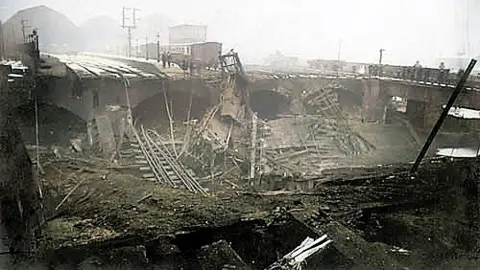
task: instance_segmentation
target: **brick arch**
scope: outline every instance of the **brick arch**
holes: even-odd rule
[[[165,93],[164,91],[156,92],[155,94],[144,99],[132,106],[132,110],[133,118],[145,124],[152,124],[157,121],[168,120],[168,115],[166,110],[165,95],[166,93],[167,100],[169,107],[172,106],[171,113],[172,118],[179,123],[183,121],[187,120],[188,112],[190,105],[190,99],[192,100],[190,114],[190,119],[200,119],[204,114],[207,108],[213,105],[215,101],[207,94],[201,94],[194,91],[192,96],[192,91],[185,89],[167,89]]]
[[[65,145],[69,143],[70,135],[76,135],[87,132],[86,127],[87,119],[63,107],[50,103],[40,102],[37,104],[38,110],[38,121],[40,130],[39,137],[41,144],[59,143]],[[30,143],[34,143],[35,141],[34,135],[35,121],[35,109],[34,102],[30,101],[13,108],[12,112],[21,130],[26,132],[24,135],[24,139]]]
[[[275,119],[280,114],[287,114],[291,113],[291,109],[290,109],[292,98],[280,92],[273,90],[267,90],[257,90],[250,93],[250,106],[253,111],[258,113],[259,118],[264,119]]]

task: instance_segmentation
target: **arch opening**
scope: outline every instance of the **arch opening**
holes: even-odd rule
[[[194,92],[192,96],[190,91],[167,91],[166,96],[172,119],[176,123],[176,127],[183,126],[182,123],[188,119],[201,119],[204,115],[206,109],[212,105],[209,96],[199,96]],[[137,124],[143,125],[147,127],[154,127],[162,131],[168,132],[169,126],[169,118],[166,107],[165,94],[162,92],[144,100],[132,109],[132,115]]]
[[[356,93],[345,88],[344,88],[338,87],[340,88],[335,88],[335,91],[337,95],[339,105],[342,110],[346,115],[350,117],[355,118],[361,114],[361,110],[363,102],[362,96]]]
[[[278,119],[282,115],[291,113],[290,105],[291,102],[289,98],[275,91],[271,90],[258,90],[250,93],[250,106],[253,111],[258,113],[259,118],[269,120]]]
[[[70,144],[70,139],[76,137],[81,137],[86,136],[86,122],[76,114],[64,108],[53,105],[52,104],[39,102],[38,107],[39,141],[40,145],[48,146],[51,145],[62,145],[66,146]],[[14,108],[13,113],[26,144],[35,144],[36,140],[35,133],[35,105],[33,100],[29,102]]]

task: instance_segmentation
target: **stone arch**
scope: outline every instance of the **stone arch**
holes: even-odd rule
[[[258,90],[250,93],[250,106],[253,111],[258,113],[258,117],[262,119],[266,119],[270,120],[278,118],[278,115],[291,113],[290,104],[291,106],[291,99],[287,96],[274,90]]]
[[[218,89],[211,89],[205,85],[205,81],[197,79],[187,80],[183,79],[179,80],[155,79],[150,79],[146,80],[131,80],[129,89],[128,89],[131,108],[137,107],[142,102],[160,94],[163,94],[164,89],[166,89],[168,93],[172,92],[184,92],[189,93],[193,91],[195,96],[208,96],[213,100],[214,97],[218,96]],[[121,97],[125,96],[125,91],[123,87],[121,92],[119,92]]]
[[[344,87],[339,87],[334,89],[337,92],[340,105],[342,106],[344,105],[361,106],[363,102],[363,100],[362,95],[357,92],[348,89]]]
[[[180,123],[187,120],[188,112],[190,105],[190,99],[191,101],[190,119],[201,119],[203,116],[207,108],[213,104],[209,95],[202,95],[202,94],[183,89],[176,89],[174,90],[166,91],[166,94],[168,105],[172,107],[171,111],[171,115],[174,121]],[[169,120],[166,108],[165,99],[165,91],[161,91],[144,99],[136,104],[132,109],[132,113],[134,120],[141,124],[149,126],[155,125]]]
[[[350,90],[344,87],[338,87],[332,90],[337,94],[338,102],[338,103],[343,112],[352,115],[357,115],[361,114],[361,110],[363,103],[363,96],[356,92]]]
[[[62,107],[50,103],[38,102],[39,141],[41,145],[59,144],[68,144],[71,137],[86,132],[86,119],[75,113]],[[20,130],[26,143],[35,143],[35,106],[33,101],[30,101],[13,108],[12,112],[17,121]]]

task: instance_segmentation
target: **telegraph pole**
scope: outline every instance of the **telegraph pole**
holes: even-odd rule
[[[160,35],[161,34],[157,33],[157,62],[160,62]]]
[[[134,7],[133,9],[132,7],[132,27],[130,28],[135,29],[137,28],[137,25],[136,24],[139,19],[137,18],[136,13],[136,12],[140,10],[138,9]],[[138,53],[138,38],[137,41],[137,57],[139,56]]]
[[[13,43],[16,47],[16,44],[17,46],[16,39],[15,27],[10,28],[12,29],[12,35]]]
[[[6,58],[4,37],[3,26],[2,21],[0,21],[0,61]]]
[[[140,56],[139,53],[139,41],[137,37],[136,42],[136,55],[134,55],[138,58]]]
[[[146,36],[145,39],[145,43],[146,43],[145,47],[146,55],[146,60],[150,59],[149,58],[148,43],[148,36]]]
[[[379,65],[382,65],[382,61],[383,53],[385,50],[386,49],[380,49],[379,52],[380,53],[379,58]]]
[[[136,23],[138,20],[136,17],[136,11],[139,11],[139,9],[133,8],[129,8],[123,7],[122,14],[122,28],[127,29],[127,54],[126,52],[127,57],[131,57],[132,37],[132,29],[136,29]],[[127,15],[128,11],[132,11],[132,18],[130,18]],[[127,24],[127,20],[129,20],[131,19],[131,22]]]
[[[384,49],[380,49],[379,52],[379,61],[378,74],[376,74],[380,77],[382,72],[381,70],[383,68],[381,67],[382,65],[383,52],[386,50]]]
[[[128,40],[127,51],[128,49],[127,54],[128,55],[126,56],[131,57],[131,46],[132,46],[131,42],[132,44],[131,39],[132,39],[131,32],[131,28],[129,27],[127,28],[128,34]]]
[[[341,50],[342,40],[340,39],[338,43],[338,47],[337,58],[338,63],[340,60]]]
[[[338,43],[338,47],[337,62],[337,71],[336,69],[337,80],[339,80],[339,77],[340,63],[341,47],[342,43],[342,39],[340,39]]]
[[[122,14],[122,28],[126,28],[127,30],[127,43],[126,56],[129,57],[131,56],[131,26],[126,24],[126,20],[128,20],[129,19],[126,14],[130,9],[130,8],[123,7]]]
[[[30,25],[29,27],[26,23],[29,21],[27,20],[23,20],[22,18],[21,23],[21,27],[22,25],[21,29],[22,29],[23,40],[24,44],[27,40],[26,33],[25,35],[25,30],[30,27]]]
[[[23,37],[23,41],[21,51],[21,55],[22,61],[25,61],[25,51],[23,45],[24,44],[27,42],[27,37],[25,31],[26,29],[30,27],[27,23],[29,21],[22,19],[21,22],[21,28]]]

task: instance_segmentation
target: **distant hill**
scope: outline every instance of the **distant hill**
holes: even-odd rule
[[[63,14],[52,9],[42,5],[26,9],[19,11],[4,23],[4,32],[7,52],[13,49],[13,44],[20,44],[23,40],[22,25],[21,20],[27,20],[30,28],[26,30],[26,35],[32,32],[33,28],[37,28],[40,36],[39,41],[41,50],[45,51],[78,50],[83,46],[83,42],[81,38],[79,38],[79,29]]]
[[[121,22],[107,16],[100,16],[89,19],[83,23],[78,27],[63,14],[48,7],[42,5],[19,11],[4,23],[4,33],[5,37],[7,54],[14,54],[14,44],[19,44],[23,42],[22,25],[21,20],[27,20],[30,28],[26,30],[26,35],[30,34],[33,28],[37,28],[39,35],[40,50],[44,52],[60,53],[65,52],[87,51],[96,52],[125,53],[126,45],[126,30],[121,27]],[[136,47],[137,39],[140,44],[145,44],[145,37],[148,37],[149,42],[155,42],[159,32],[162,45],[168,42],[168,28],[177,24],[174,20],[162,14],[154,14],[142,18],[138,23],[137,28],[132,31],[132,47]]]
[[[110,52],[123,54],[125,53],[127,38],[127,30],[121,27],[121,22],[107,16],[100,16],[88,20],[81,25],[80,28],[83,40],[85,39],[84,50],[96,52]],[[157,39],[157,33],[159,33],[161,42],[164,43],[168,42],[168,27],[174,25],[174,21],[163,15],[159,14],[154,14],[142,18],[137,24],[137,28],[132,31],[132,48],[135,47],[138,39],[139,44],[145,44],[145,37],[148,37],[149,42],[155,42]]]
[[[80,30],[82,37],[85,42],[83,48],[85,51],[96,52],[117,52],[125,50],[123,45],[126,43],[125,32],[123,28],[121,28],[121,23],[110,17],[106,16],[99,16],[88,20],[81,25]]]

